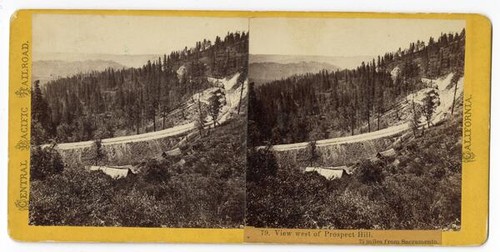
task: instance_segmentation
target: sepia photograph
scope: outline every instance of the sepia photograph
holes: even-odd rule
[[[130,227],[203,228],[243,228],[245,205],[246,139],[248,82],[247,77],[249,38],[247,18],[204,17],[59,14],[35,14],[32,19],[33,58],[31,108],[31,142],[29,224],[39,226],[107,226]]]
[[[250,20],[249,72],[246,225],[259,228],[330,229],[407,230],[438,230],[457,231],[461,229],[462,131],[464,108],[468,98],[464,96],[465,20],[426,19],[258,18]],[[464,162],[473,157],[464,155]]]

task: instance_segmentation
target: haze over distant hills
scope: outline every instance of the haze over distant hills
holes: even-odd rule
[[[373,56],[334,57],[328,56],[314,56],[292,55],[250,55],[249,62],[249,78],[258,85],[263,83],[288,77],[294,75],[298,75],[308,73],[316,73],[322,70],[334,71],[341,69],[351,69],[357,67],[364,61],[369,61],[373,59]]]
[[[103,54],[95,54],[73,53],[45,53],[35,52],[33,56],[34,56],[34,61],[39,61],[43,60],[45,61],[52,60],[69,61],[67,62],[76,61],[94,61],[98,60],[105,61],[113,61],[126,67],[140,67],[145,64],[146,64],[148,60],[155,60],[164,55],[162,54],[149,54],[133,55]]]
[[[302,55],[273,55],[251,54],[250,57],[249,64],[254,63],[271,62],[285,64],[291,63],[306,62],[319,62],[326,63],[337,66],[341,69],[351,69],[356,67],[360,65],[362,61],[370,61],[377,56],[366,55],[358,56],[351,56],[347,57],[343,56],[326,56],[316,55],[312,56]]]
[[[109,68],[117,69],[121,69],[125,67],[125,66],[116,62],[107,60],[95,60],[73,61],[50,60],[44,61],[34,61],[32,66],[33,72],[33,80],[40,80],[41,84],[44,84],[49,81],[64,77],[72,76],[72,75],[80,73],[85,73],[93,71],[102,71]]]
[[[118,69],[132,67],[140,67],[147,63],[148,60],[155,60],[162,55],[149,54],[139,55],[92,54],[70,53],[35,53],[33,65],[33,78],[40,80],[42,84],[55,79],[69,76],[83,72],[100,71],[110,68]],[[314,73],[324,70],[332,71],[340,69],[351,69],[360,65],[362,61],[370,61],[374,56],[361,56],[343,57],[321,56],[285,55],[250,55],[249,60],[249,78],[258,84],[291,76],[297,74]]]
[[[140,67],[147,63],[148,60],[156,60],[160,55],[147,54],[143,55],[126,55],[104,54],[58,53],[34,53],[33,70],[33,80],[39,80],[43,84],[51,80],[74,75],[74,74],[83,73],[94,71],[102,71],[108,68],[119,69],[133,67]]]
[[[254,82],[258,85],[263,84],[270,81],[285,78],[293,75],[297,75],[309,73],[316,73],[323,70],[333,71],[339,69],[337,66],[328,63],[316,62],[308,62],[302,61],[297,63],[281,63],[267,62],[253,63],[249,64],[249,75],[250,81]]]

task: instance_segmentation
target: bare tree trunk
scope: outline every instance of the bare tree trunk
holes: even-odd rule
[[[371,132],[371,128],[370,117],[370,112],[369,108],[367,114],[368,128],[368,132]]]
[[[378,113],[377,122],[377,130],[380,130],[380,113]]]
[[[412,129],[413,127],[414,136],[417,137],[417,135],[416,133],[418,132],[419,124],[417,119],[416,112],[415,103],[413,99],[412,102],[412,121],[413,119],[412,123],[413,125]]]
[[[165,122],[166,118],[165,111],[163,115],[162,128],[165,129]]]
[[[355,124],[354,126],[354,122],[351,118],[351,135],[354,135],[354,130]]]
[[[238,107],[238,114],[240,114],[240,110],[242,102],[243,93],[244,85],[244,81],[241,86],[240,99]]]
[[[141,121],[140,118],[137,118],[136,125],[136,129],[138,135],[140,132],[141,125]]]
[[[153,130],[155,133],[156,129],[156,119],[154,114],[153,116]]]
[[[454,94],[453,98],[451,110],[451,115],[453,115],[454,111],[456,96],[457,88],[458,84],[458,80],[456,81],[455,82]]]

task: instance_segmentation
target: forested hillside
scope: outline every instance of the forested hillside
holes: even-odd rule
[[[183,145],[177,156],[168,156],[158,159],[148,159],[134,164],[140,172],[115,180],[101,171],[88,171],[81,166],[69,167],[61,161],[61,157],[56,150],[50,147],[42,149],[38,146],[32,148],[29,225],[54,226],[105,226],[195,228],[238,228],[243,224],[245,201],[245,136],[246,115],[240,114],[229,123],[225,123]],[[106,155],[112,155],[103,149],[101,153],[103,159],[102,164],[106,165]],[[138,160],[144,158],[141,152],[136,152],[131,158]]]
[[[54,226],[109,226],[193,228],[238,228],[244,223],[246,130],[247,92],[248,33],[227,33],[225,38],[216,37],[214,44],[206,39],[189,48],[167,54],[138,68],[110,69],[79,74],[40,85],[40,81],[35,81],[32,96],[32,135],[30,177],[31,184],[29,217],[31,225]],[[165,128],[169,130],[155,132]]]
[[[315,172],[297,172],[304,167],[290,159],[285,159],[286,165],[280,166],[273,151],[265,148],[257,149],[249,149],[247,177],[247,201],[246,225],[261,228],[285,228],[358,229],[427,230],[439,229],[444,230],[459,230],[461,223],[461,147],[462,117],[457,113],[448,122],[428,129],[424,137],[412,138],[396,148],[397,153],[394,157],[387,159],[360,159],[352,175],[344,176],[340,179],[329,180]]]
[[[249,141],[256,145],[302,142],[363,133],[381,129],[395,122],[381,119],[392,108],[397,116],[397,103],[403,98],[415,91],[424,88],[426,84],[422,82],[422,78],[436,78],[452,72],[456,73],[454,83],[463,73],[465,46],[465,29],[459,34],[443,34],[436,40],[431,37],[428,42],[419,41],[410,44],[408,48],[399,50],[379,56],[370,62],[364,62],[355,69],[328,72],[326,71],[295,76],[267,83],[258,87],[252,86],[249,95]]]
[[[209,81],[208,77],[221,78],[240,72],[242,80],[246,78],[246,68],[248,60],[248,33],[227,33],[224,38],[216,37],[215,42],[205,39],[196,43],[194,47],[172,52],[161,57],[154,61],[149,61],[140,68],[130,68],[118,70],[110,69],[99,72],[84,73],[48,82],[45,86],[41,87],[37,81],[34,86],[32,135],[37,136],[34,140],[40,143],[46,142],[50,139],[54,139],[58,142],[71,142],[102,138],[107,138],[119,135],[139,134],[149,131],[155,131],[176,123],[172,121],[174,117],[166,117],[169,113],[175,110],[182,114],[182,107],[186,100],[197,92],[213,85]]]

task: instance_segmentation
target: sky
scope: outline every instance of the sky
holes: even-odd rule
[[[399,47],[403,49],[408,47],[411,42],[422,40],[427,43],[430,36],[436,38],[443,32],[460,32],[465,26],[465,20],[408,19],[335,19],[313,18],[259,18],[250,20],[250,54],[308,55],[335,56],[339,57],[362,56],[373,56],[382,55],[387,52],[396,51]]]
[[[50,53],[93,54],[117,54],[121,55],[160,54],[168,53],[174,50],[182,50],[185,46],[192,47],[196,42],[207,38],[213,42],[216,36],[224,37],[228,31],[248,31],[248,19],[244,18],[178,17],[125,16],[78,15],[39,14],[33,16],[33,53],[36,61],[36,55],[50,55]]]
[[[229,31],[250,31],[250,54],[309,55],[345,57],[356,56],[374,56],[397,50],[400,47],[405,48],[412,42],[423,40],[427,42],[430,36],[437,37],[443,32],[460,32],[465,26],[465,20],[405,19],[355,19],[293,18],[252,18],[249,23],[247,18],[183,17],[79,15],[40,14],[33,16],[33,60],[41,60],[57,53],[59,58],[63,54],[106,54],[127,55],[162,54],[192,46],[198,41],[206,38],[213,41],[217,35],[222,37]]]

